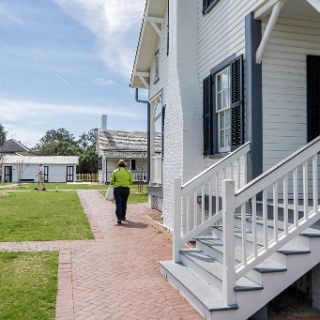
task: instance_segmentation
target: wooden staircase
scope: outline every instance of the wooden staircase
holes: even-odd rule
[[[199,312],[206,319],[244,320],[249,318],[262,308],[272,299],[320,262],[320,231],[315,223],[320,219],[320,213],[318,203],[318,153],[320,149],[320,138],[313,141],[254,180],[243,184],[234,177],[244,180],[240,172],[246,172],[239,165],[241,157],[247,157],[248,145],[236,151],[220,162],[183,186],[179,180],[175,180],[176,191],[173,261],[161,262],[161,272],[165,277]],[[184,245],[191,240],[196,240],[196,248],[190,249]]]

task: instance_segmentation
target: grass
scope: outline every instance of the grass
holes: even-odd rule
[[[146,203],[148,200],[148,195],[146,191],[146,186],[143,186],[143,190],[144,190],[142,193],[138,192],[138,186],[136,185],[131,185],[130,188],[130,193],[128,201],[128,203]],[[105,189],[99,192],[104,196],[105,196],[106,188],[103,188]]]
[[[0,253],[0,311],[0,320],[9,320],[41,319],[50,320],[55,318],[55,306],[57,290],[57,281],[58,253],[53,252],[47,253],[35,253]]]
[[[12,192],[8,197],[0,198],[0,241],[34,241],[57,240],[70,240],[93,239],[89,223],[85,216],[76,192],[25,192],[27,193]]]
[[[58,189],[59,190],[101,190],[106,188],[107,187],[103,184],[77,184],[57,183],[46,183],[45,185],[47,190],[56,190],[57,187]],[[24,183],[20,186],[16,186],[12,187],[13,183],[1,183],[2,190],[12,190],[10,189],[19,190],[28,190],[33,191],[37,184],[35,183]]]

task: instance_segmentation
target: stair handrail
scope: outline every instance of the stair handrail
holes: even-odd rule
[[[288,192],[288,175],[292,172],[296,172],[300,166],[303,166],[304,174],[308,175],[308,161],[312,160],[313,182],[313,208],[311,211],[306,203],[309,200],[304,198],[304,219],[300,220],[298,216],[298,186],[296,181],[294,200],[296,204],[294,216],[294,223],[288,228],[288,209],[284,216],[286,215],[285,229],[279,236],[278,225],[278,210],[273,214],[274,230],[274,237],[268,243],[266,237],[264,240],[264,246],[258,249],[257,242],[252,243],[255,247],[255,253],[248,257],[246,250],[246,238],[245,231],[242,235],[242,251],[243,252],[242,262],[235,266],[234,271],[234,279],[236,280],[242,277],[251,269],[255,267],[310,226],[319,219],[318,192],[318,154],[320,151],[320,136],[319,136],[265,172],[261,175],[250,182],[240,190],[236,191],[231,196],[232,207],[228,206],[228,212],[224,209],[224,217],[228,214],[234,214],[237,208],[241,208],[241,212],[242,228],[245,228],[246,203],[254,202],[253,206],[256,207],[256,195],[263,194],[262,205],[268,206],[265,203],[267,198],[265,194],[269,187],[274,187],[281,180],[286,182],[286,192]],[[225,231],[229,237],[234,237],[232,222],[228,225],[224,225]],[[278,203],[277,192],[274,191],[273,199],[274,203],[273,207],[277,209]],[[234,189],[234,182],[229,180],[224,180],[224,189],[231,183]],[[229,257],[227,261],[234,259],[234,251],[225,253]],[[229,194],[223,193],[224,201],[230,201],[230,191]],[[267,222],[267,217],[264,217],[263,227],[268,229]],[[309,193],[305,183],[303,192]],[[283,194],[288,202],[288,195]],[[229,279],[225,279],[230,283]],[[256,220],[251,223],[256,223]],[[254,218],[256,219],[256,212]]]
[[[238,207],[242,204],[246,202],[255,195],[271,185],[275,182],[312,157],[312,155],[316,154],[320,152],[320,136],[319,136],[302,147],[286,158],[267,170],[259,176],[247,183],[244,187],[240,189],[235,192],[235,207]]]
[[[181,188],[183,191],[183,193],[190,191],[195,185],[199,185],[204,182],[214,174],[214,172],[218,172],[229,166],[231,164],[237,159],[243,156],[244,156],[250,152],[251,146],[250,141],[249,141],[244,144],[215,163],[206,169],[201,172],[197,175],[182,185]]]
[[[181,235],[181,225],[183,205],[182,207],[183,197],[189,194],[187,193],[207,182],[212,177],[228,167],[243,157],[245,158],[245,183],[246,181],[246,177],[247,155],[250,151],[250,142],[247,142],[241,146],[194,177],[185,183],[181,185],[181,179],[177,177],[174,181],[174,223],[173,230],[174,228],[173,243],[173,257],[175,262],[180,262],[180,256],[179,252],[183,244],[184,244],[197,236],[214,224],[222,219],[222,211],[218,212],[204,221],[199,225],[185,235]],[[204,206],[203,202],[202,206]]]

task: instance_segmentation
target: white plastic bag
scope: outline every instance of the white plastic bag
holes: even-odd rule
[[[106,192],[105,197],[106,199],[110,201],[114,200],[114,188],[113,186],[109,186]]]

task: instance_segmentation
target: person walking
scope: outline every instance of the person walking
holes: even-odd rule
[[[44,182],[44,167],[41,163],[38,168],[38,172],[37,175],[38,179],[37,186],[36,185],[35,190],[39,190],[40,186],[41,183],[42,187],[43,192],[44,191],[46,190]]]
[[[116,204],[116,212],[115,212],[117,219],[117,223],[120,224],[124,221],[126,221],[126,217],[127,203],[130,191],[129,187],[133,181],[131,172],[127,169],[125,161],[122,159],[117,162],[118,168],[113,171],[111,179],[111,183],[114,187],[114,196]]]

